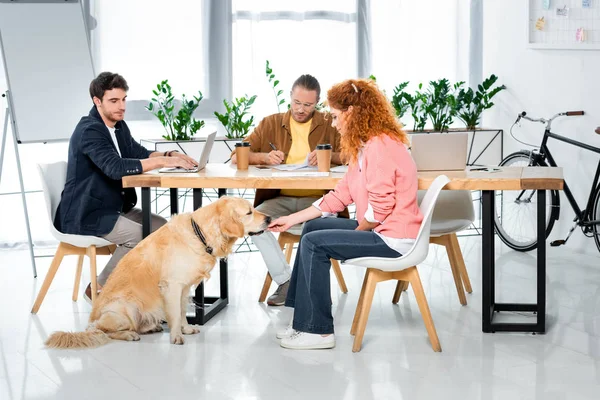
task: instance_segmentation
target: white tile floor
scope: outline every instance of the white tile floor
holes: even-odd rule
[[[91,307],[83,300],[73,303],[71,297],[75,260],[68,260],[61,268],[37,316],[30,315],[29,311],[49,265],[50,258],[38,258],[39,279],[32,279],[28,251],[0,252],[0,399],[174,399],[178,397],[221,399],[462,399],[600,399],[600,257],[582,256],[564,248],[548,250],[548,333],[544,335],[518,334],[482,334],[481,329],[480,237],[459,238],[474,289],[465,308],[459,305],[444,249],[433,247],[420,272],[443,349],[441,354],[432,351],[419,313],[410,289],[397,306],[391,304],[394,283],[381,283],[375,297],[361,352],[351,353],[352,340],[349,331],[364,271],[346,266],[343,270],[349,289],[349,294],[343,295],[332,281],[337,342],[335,350],[293,351],[280,348],[274,332],[290,320],[290,310],[256,303],[266,270],[258,253],[235,254],[230,261],[230,305],[182,346],[169,345],[167,333],[147,335],[136,343],[113,342],[101,348],[83,351],[45,350],[42,342],[53,330],[81,330],[85,328]],[[535,297],[535,255],[509,251],[497,243],[498,301],[533,301]],[[216,287],[218,279],[212,279],[207,290]]]

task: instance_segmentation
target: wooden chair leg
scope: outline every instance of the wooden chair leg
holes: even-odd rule
[[[334,259],[331,259],[332,268],[334,272],[342,293],[347,293],[348,291],[340,266],[338,261]]]
[[[393,304],[397,304],[400,298],[402,290],[403,291],[407,291],[409,285],[408,281],[399,280],[397,283],[392,302]]]
[[[450,235],[450,245],[454,248],[456,256],[457,266],[461,276],[464,287],[467,293],[472,293],[472,288],[469,276],[466,267],[460,246],[460,245],[457,239],[457,235],[455,233]]]
[[[365,290],[361,304],[359,317],[354,340],[352,351],[356,352],[360,351],[365,330],[373,298],[376,285],[378,281],[376,277],[378,271],[372,271],[367,277]]]
[[[285,249],[285,255],[287,263],[291,265],[291,258],[292,256],[294,243],[287,243]]]
[[[355,335],[356,329],[360,315],[360,312],[362,305],[364,297],[365,290],[367,283],[367,278],[371,271],[370,269],[367,269],[364,277],[357,305],[350,332],[351,335]]]
[[[36,299],[32,308],[31,313],[36,314],[40,307],[60,265],[64,257],[65,253],[65,246],[61,243],[60,243],[55,254],[41,288]]]
[[[272,282],[272,278],[269,272],[267,272],[263,285],[258,301],[262,303],[263,302],[265,301]]]
[[[458,295],[459,301],[461,305],[467,305],[467,302],[463,287],[461,275],[459,270],[456,249],[453,245],[451,241],[450,235],[445,235],[439,239],[441,239],[448,255],[450,265],[453,276],[456,289]]]
[[[87,248],[87,254],[90,260],[90,269],[92,302],[93,304],[97,296],[97,280],[96,257],[96,247],[97,246],[93,245]]]
[[[439,340],[428,305],[421,282],[418,272],[416,267],[411,267],[412,269],[410,276],[410,282],[413,288],[413,291],[423,319],[432,347],[435,352],[441,352],[441,346]]]
[[[72,297],[72,301],[77,301],[80,282],[81,279],[82,269],[84,259],[84,255],[79,255],[78,258],[78,262],[75,277],[73,293]]]

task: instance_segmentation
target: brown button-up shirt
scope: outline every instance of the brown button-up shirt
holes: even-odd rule
[[[291,111],[283,113],[274,114],[264,118],[250,135],[243,140],[251,144],[250,151],[257,152],[267,153],[273,150],[270,145],[271,142],[276,148],[284,153],[286,159],[292,144],[292,138],[290,130],[290,125]],[[331,116],[315,110],[313,115],[308,139],[310,150],[313,152],[318,144],[331,144],[333,153],[340,153],[340,137],[339,132],[335,128],[331,126]],[[279,195],[280,189],[257,189],[255,199],[255,207],[266,200],[273,198]]]

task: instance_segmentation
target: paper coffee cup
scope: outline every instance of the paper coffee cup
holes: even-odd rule
[[[236,151],[237,167],[238,170],[247,170],[249,164],[250,142],[240,142],[235,144]]]
[[[330,144],[319,144],[316,148],[317,155],[318,169],[319,172],[329,172],[330,170],[331,159],[332,147]]]

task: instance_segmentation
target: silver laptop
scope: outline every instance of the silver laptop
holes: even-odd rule
[[[411,154],[416,164],[418,171],[435,171],[458,170],[464,170],[466,166],[468,135],[467,133],[443,133],[441,134],[412,134],[408,136],[411,138]]]
[[[178,168],[163,168],[159,169],[159,173],[170,173],[193,172],[197,172],[201,170],[205,167],[208,162],[210,153],[212,149],[216,135],[216,132],[213,132],[207,137],[206,142],[202,149],[200,156],[197,160],[198,160],[198,167],[192,169]]]

